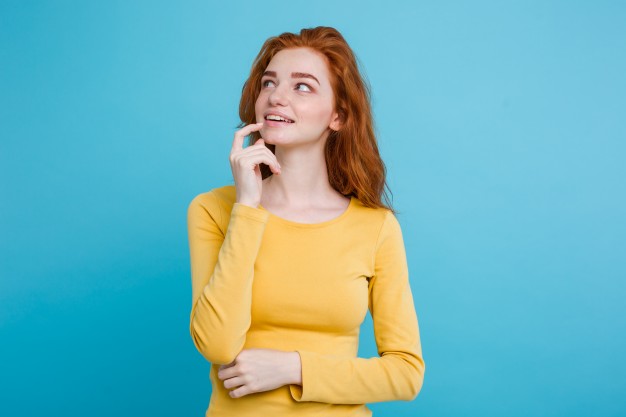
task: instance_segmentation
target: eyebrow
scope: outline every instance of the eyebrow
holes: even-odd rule
[[[321,84],[317,78],[311,74],[300,72],[292,72],[291,75],[292,78],[309,78],[315,80],[321,87]],[[277,76],[276,72],[274,71],[265,71],[262,76],[270,76],[276,78]]]

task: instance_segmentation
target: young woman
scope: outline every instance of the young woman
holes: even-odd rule
[[[341,34],[333,28],[319,27],[268,38],[257,57],[243,89],[240,105],[241,129],[235,133],[229,160],[235,183],[198,195],[189,206],[188,219],[192,280],[191,336],[197,349],[212,365],[210,374],[213,390],[206,416],[371,416],[365,403],[414,399],[421,388],[425,370],[401,229],[391,207],[381,201],[386,186],[384,165],[380,157],[373,128],[368,88],[360,75],[355,56]],[[372,316],[379,357],[357,358],[359,330],[369,308]],[[248,146],[243,147],[245,136],[253,137]]]

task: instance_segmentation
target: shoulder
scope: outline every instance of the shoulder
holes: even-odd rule
[[[189,204],[188,209],[188,214],[189,218],[196,217],[204,217],[209,216],[219,223],[223,223],[224,219],[229,215],[236,200],[236,190],[234,185],[228,185],[220,187],[214,188],[209,191],[196,195]]]
[[[374,208],[365,206],[358,198],[354,197],[355,200],[354,205],[354,217],[357,222],[364,225],[366,224],[372,227],[373,231],[372,232],[378,235],[389,229],[401,228],[398,219],[390,209],[383,207]]]
[[[357,201],[357,212],[360,212],[361,219],[359,220],[363,223],[367,222],[372,225],[373,230],[369,231],[375,236],[376,248],[390,238],[395,239],[402,239],[402,229],[400,221],[396,214],[391,210],[385,207],[372,208],[364,206],[358,199]]]
[[[357,236],[358,239],[368,243],[375,252],[390,239],[388,238],[397,239],[402,235],[399,221],[395,214],[389,209],[385,207],[380,207],[374,208],[366,206],[354,196],[353,209],[350,222],[345,223],[347,227],[346,234],[353,236]]]
[[[191,200],[190,206],[203,206],[207,207],[219,205],[220,206],[231,206],[234,204],[236,197],[236,190],[234,185],[228,185],[211,189],[210,191],[204,192],[197,195]]]

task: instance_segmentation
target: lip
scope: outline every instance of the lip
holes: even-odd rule
[[[264,113],[263,117],[266,122],[271,122],[271,121],[266,119],[267,116],[270,115],[276,115],[292,121],[291,123],[295,123],[295,121],[288,115],[284,113],[277,111],[268,111]],[[285,123],[283,122],[276,122],[279,123]]]
[[[264,122],[263,122],[265,127],[278,127],[283,128],[288,127],[293,123],[289,123],[271,120],[264,120]]]

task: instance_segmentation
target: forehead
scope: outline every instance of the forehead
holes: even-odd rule
[[[275,71],[279,77],[289,77],[291,72],[300,72],[312,74],[323,84],[322,78],[328,83],[329,73],[326,58],[320,53],[308,48],[290,48],[279,51],[273,58],[266,69],[268,71]]]

